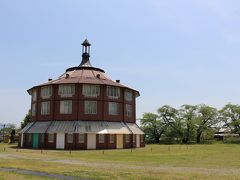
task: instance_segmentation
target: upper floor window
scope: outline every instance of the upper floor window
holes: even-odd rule
[[[67,84],[65,85],[59,85],[58,94],[59,96],[64,97],[72,97],[75,93],[75,85],[71,84]]]
[[[118,107],[118,103],[114,102],[109,102],[109,115],[118,115],[119,114]]]
[[[36,104],[32,104],[31,112],[32,116],[35,116],[36,114]]]
[[[68,100],[66,101],[60,101],[60,114],[72,114],[72,101]]]
[[[50,102],[48,101],[46,102],[42,102],[41,105],[41,115],[49,115],[50,113]]]
[[[119,87],[107,86],[107,95],[109,98],[116,99],[120,98],[120,88]]]
[[[125,92],[125,100],[128,101],[132,101],[133,97],[133,95],[131,91],[127,90]]]
[[[33,90],[32,95],[32,101],[36,101],[37,99],[37,90],[35,90],[37,89]]]
[[[85,114],[97,114],[97,102],[95,101],[85,101],[84,104]]]
[[[89,85],[85,84],[83,85],[82,94],[86,97],[96,97],[100,95],[100,86],[98,85]]]
[[[105,141],[105,135],[103,134],[99,134],[99,143],[104,143]]]
[[[52,95],[52,86],[43,86],[45,87],[41,87],[41,96],[43,99],[46,98],[50,98]]]
[[[132,105],[126,104],[126,112],[125,110],[126,116],[131,117],[132,115]]]

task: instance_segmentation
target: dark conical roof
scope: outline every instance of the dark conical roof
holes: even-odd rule
[[[87,46],[91,46],[91,45],[87,39],[85,39],[83,43],[80,45]]]

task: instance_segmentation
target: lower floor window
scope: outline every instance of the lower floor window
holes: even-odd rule
[[[130,142],[130,136],[131,135],[127,134],[125,136],[125,142],[128,143]]]
[[[50,143],[54,142],[54,134],[48,134],[48,142]]]
[[[110,143],[114,143],[115,141],[115,135],[114,134],[110,134],[109,137],[109,141]]]
[[[133,135],[133,143],[135,143],[136,139],[136,137],[137,136]]]
[[[143,143],[144,141],[144,135],[140,135],[140,142]]]
[[[40,143],[44,143],[44,134],[40,134]]]
[[[73,134],[67,134],[67,143],[73,143]]]
[[[68,100],[64,101],[60,101],[60,114],[72,114],[72,101],[71,100]]]
[[[104,134],[99,134],[99,143],[104,143],[105,139],[105,138]]]
[[[27,142],[30,143],[31,143],[32,139],[32,134],[27,134]]]
[[[85,141],[85,134],[79,134],[79,143],[84,143]]]

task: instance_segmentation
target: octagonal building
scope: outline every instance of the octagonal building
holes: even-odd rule
[[[92,66],[90,62],[90,44],[87,39],[82,44],[82,63],[78,66],[68,68],[65,73],[55,80],[49,79],[46,83],[35,86],[29,89],[28,92],[31,96],[31,122],[20,131],[20,141],[19,146],[24,148],[45,149],[70,149],[74,150],[89,149],[113,149],[132,148],[145,147],[144,134],[140,129],[136,123],[136,99],[139,95],[138,91],[126,86],[122,85],[119,80],[114,81],[110,79],[104,70]]]

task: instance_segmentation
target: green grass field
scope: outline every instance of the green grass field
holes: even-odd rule
[[[65,151],[45,150],[42,152],[39,150],[15,149],[13,145],[0,144],[0,167],[9,167],[21,169],[25,169],[44,172],[53,173],[83,178],[102,179],[240,179],[240,145],[236,144],[222,144],[200,145],[149,145],[145,148],[139,149],[113,150],[75,151]],[[0,179],[38,179],[38,177],[33,176],[25,177],[26,175],[19,174],[11,172],[0,172]]]

